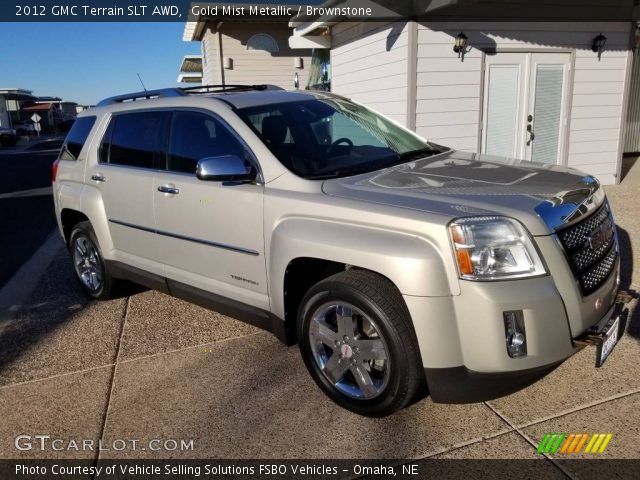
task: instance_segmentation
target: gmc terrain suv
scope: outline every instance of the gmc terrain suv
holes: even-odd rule
[[[377,416],[393,413],[428,392],[436,402],[476,402],[526,387],[588,344],[596,345],[596,366],[603,364],[624,329],[618,292],[620,263],[617,235],[610,207],[597,179],[573,169],[455,151],[432,143],[358,103],[327,92],[289,92],[270,87],[229,85],[139,92],[110,98],[78,116],[52,169],[57,219],[81,286],[95,299],[108,299],[125,278],[265,328],[289,345],[298,342],[306,366],[319,387],[338,404],[362,415]]]

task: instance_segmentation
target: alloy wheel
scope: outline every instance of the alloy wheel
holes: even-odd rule
[[[389,383],[390,371],[388,349],[379,329],[372,318],[350,303],[341,301],[323,304],[313,314],[309,329],[309,339],[315,362],[329,382],[342,393],[352,398],[368,400],[379,396]]]
[[[75,239],[73,247],[73,254],[74,266],[77,274],[83,285],[92,292],[98,291],[102,286],[103,279],[102,270],[100,259],[97,249],[93,243],[86,235],[80,234]]]

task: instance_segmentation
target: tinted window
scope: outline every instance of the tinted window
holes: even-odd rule
[[[377,170],[406,162],[418,155],[428,156],[439,152],[441,148],[426,141],[382,116],[360,105],[345,99],[320,97],[316,99],[289,102],[238,109],[239,115],[258,135],[265,144],[284,166],[300,176],[308,178],[325,178],[351,175]]]
[[[240,142],[221,123],[209,116],[196,112],[177,112],[173,114],[172,120],[168,161],[168,170],[179,172],[195,173],[197,164],[200,159],[225,155],[234,155],[244,158],[244,149]]]
[[[96,120],[95,116],[80,117],[75,121],[66,138],[60,155],[60,159],[65,160],[77,160],[78,157]]]
[[[160,139],[162,132],[162,125],[164,116],[163,112],[137,112],[116,115],[112,121],[113,125],[109,130],[105,138],[109,143],[108,155],[109,163],[114,164],[146,168],[153,168],[157,165],[155,161],[159,154]],[[101,154],[103,161],[106,147],[103,141]]]

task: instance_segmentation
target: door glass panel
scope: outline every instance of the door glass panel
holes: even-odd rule
[[[490,65],[488,74],[487,111],[486,129],[485,152],[492,155],[511,157],[516,156],[516,135],[518,124],[519,79],[520,71],[519,65]]]
[[[178,172],[195,174],[198,161],[204,158],[228,155],[233,155],[244,158],[244,149],[228,130],[212,117],[198,112],[175,112],[172,118],[169,153],[168,158],[168,170]]]
[[[119,114],[113,117],[115,124],[110,138],[109,163],[113,164],[153,169],[158,149],[158,140],[161,135],[164,112],[137,112],[135,113]]]
[[[562,65],[538,65],[536,73],[533,129],[535,136],[532,146],[532,161],[557,164],[559,147],[564,69]]]

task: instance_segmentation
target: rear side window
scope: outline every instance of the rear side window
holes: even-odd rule
[[[96,116],[85,116],[77,119],[67,135],[61,151],[60,158],[62,160],[77,160],[78,157],[96,120]]]
[[[160,156],[160,144],[165,114],[161,112],[138,112],[115,115],[108,129],[100,149],[100,161],[112,164],[145,168],[157,168],[157,160]]]

